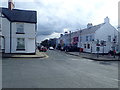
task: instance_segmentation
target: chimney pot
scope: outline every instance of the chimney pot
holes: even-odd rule
[[[12,10],[13,8],[14,10],[14,5],[13,0],[8,0],[8,9]]]

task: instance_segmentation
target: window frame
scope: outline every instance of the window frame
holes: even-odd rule
[[[16,34],[25,34],[24,31],[24,23],[16,23]]]
[[[17,50],[25,51],[25,38],[21,38],[17,38],[17,39],[16,43],[17,41],[16,50],[19,51]],[[20,45],[20,40],[18,42],[18,39],[22,39],[23,39],[23,43],[22,41],[23,46],[22,47],[18,46]],[[18,45],[18,43],[19,43],[19,44]]]
[[[90,49],[90,44],[87,44],[87,49]]]
[[[111,35],[108,35],[108,42],[111,42],[112,38]]]
[[[86,36],[86,42],[89,41],[89,36]]]

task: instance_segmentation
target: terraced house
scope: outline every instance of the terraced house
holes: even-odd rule
[[[1,7],[0,13],[1,15],[2,23],[1,27],[2,25],[2,34],[3,40],[2,40],[4,44],[1,44],[5,46],[1,46],[4,48],[4,53],[16,53],[31,54],[35,54],[36,50],[36,38],[37,22],[37,13],[36,11],[24,10],[14,9],[14,2],[13,4],[12,0],[9,0],[8,3],[8,8],[5,8]]]
[[[108,17],[107,16],[104,20],[104,21],[105,22],[98,25],[94,25],[93,27],[92,23],[88,23],[87,26],[87,28],[80,30],[70,33],[63,35],[58,39],[58,43],[61,43],[60,41],[62,41],[62,44],[64,43],[64,45],[68,45],[68,43],[74,45],[72,46],[77,46],[79,48],[84,52],[93,53],[107,53],[111,50],[113,50],[117,52],[118,50],[118,30],[113,27],[110,23],[110,21]]]

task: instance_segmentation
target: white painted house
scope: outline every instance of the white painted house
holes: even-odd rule
[[[4,53],[16,53],[31,54],[35,54],[36,50],[36,31],[37,16],[36,11],[22,10],[16,9],[12,9],[14,8],[14,4],[13,4],[12,0],[9,0],[8,4],[8,8],[0,8],[2,9],[0,13],[2,18],[1,17],[2,21],[2,37],[4,37],[4,43],[3,45],[4,49]]]
[[[63,35],[63,36],[58,39],[61,40],[61,38],[64,43],[65,45],[69,40],[67,40],[65,39],[68,38],[70,39],[70,41],[69,45],[70,44],[75,45],[83,50],[83,52],[94,53],[107,53],[111,50],[116,50],[117,52],[118,48],[118,30],[117,30],[109,23],[109,19],[107,16],[104,20],[104,23],[97,25],[93,26],[92,23],[88,23],[87,28],[80,30],[75,32],[69,33],[68,37],[65,36],[67,35]]]
[[[2,14],[0,12],[0,52],[4,52],[4,36],[2,34]]]

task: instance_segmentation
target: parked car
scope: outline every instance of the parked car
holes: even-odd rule
[[[79,50],[79,48],[74,46],[66,46],[65,49],[66,52],[78,52]]]
[[[47,50],[47,48],[45,47],[41,47],[39,51],[46,52]]]
[[[49,50],[54,50],[54,48],[53,47],[49,47]]]

